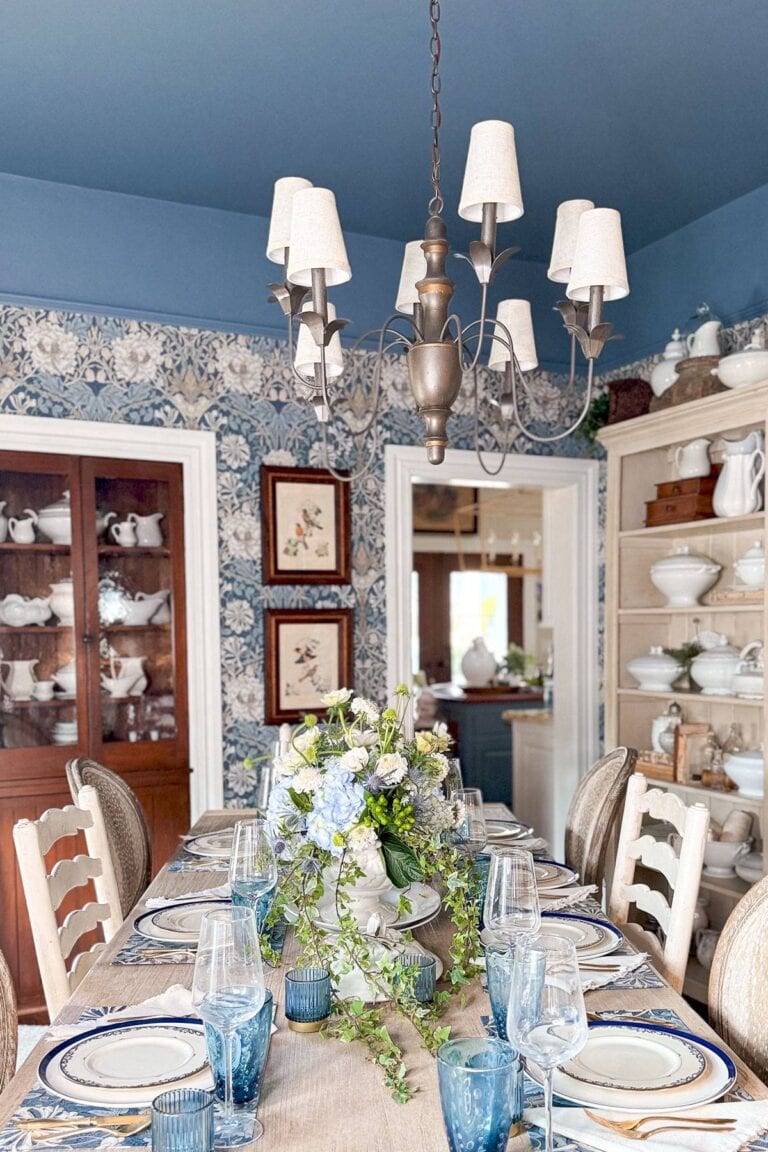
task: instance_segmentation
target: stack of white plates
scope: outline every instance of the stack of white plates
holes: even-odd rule
[[[59,745],[69,745],[76,744],[78,739],[78,728],[77,721],[64,721],[58,720],[54,726],[53,731],[53,743]]]

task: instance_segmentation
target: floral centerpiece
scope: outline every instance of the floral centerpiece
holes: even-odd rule
[[[309,714],[293,734],[290,749],[275,761],[276,778],[266,812],[282,867],[271,918],[284,914],[293,921],[305,962],[330,969],[335,987],[333,1019],[325,1031],[347,1041],[364,1040],[397,1099],[406,1100],[411,1094],[402,1054],[385,1025],[386,1012],[394,1010],[407,1017],[433,1052],[450,1032],[438,1023],[449,997],[472,977],[479,949],[476,877],[470,860],[451,843],[451,833],[462,820],[459,803],[446,799],[441,786],[449,767],[446,755],[452,741],[443,724],[406,740],[403,729],[410,701],[409,689],[399,687],[394,706],[380,711],[372,702],[343,687],[322,697],[328,713],[324,724]],[[438,992],[433,1004],[420,1004],[414,996],[415,971],[402,960],[410,934],[390,930],[395,917],[410,912],[409,885],[439,879],[443,904],[454,922],[446,990]],[[339,986],[350,973],[361,974],[371,995],[349,998],[339,994]],[[375,999],[388,1002],[386,1007],[370,1006]]]

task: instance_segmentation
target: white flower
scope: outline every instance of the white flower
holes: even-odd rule
[[[321,736],[321,729],[316,725],[298,733],[293,738],[293,744],[294,748],[301,752],[306,752],[312,750]]]
[[[323,776],[316,768],[308,767],[304,767],[297,772],[292,781],[291,787],[298,793],[314,792],[322,786]]]
[[[447,758],[441,753],[436,753],[431,756],[431,763],[435,766],[436,770],[431,774],[433,779],[438,782],[443,781],[447,776],[449,769],[449,763]]]
[[[408,768],[408,764],[405,758],[398,753],[386,753],[379,757],[376,766],[376,774],[384,780],[387,785],[397,784],[405,778]]]
[[[260,528],[259,521],[253,513],[245,508],[241,508],[223,517],[221,529],[223,537],[224,552],[233,558],[255,560],[259,557],[261,545]]]
[[[352,690],[348,688],[341,688],[325,694],[321,697],[321,702],[327,709],[338,705],[347,703],[353,695]]]
[[[262,378],[262,359],[247,346],[243,338],[237,337],[234,341],[222,344],[216,352],[216,368],[221,373],[225,387],[229,390],[245,394],[259,392]]]
[[[226,603],[224,610],[224,624],[237,634],[244,633],[254,625],[254,613],[252,607],[246,600],[236,599]]]
[[[372,702],[362,697],[357,697],[352,701],[351,710],[354,715],[363,717],[367,723],[372,724],[377,723],[380,717],[379,711],[375,707]]]
[[[141,331],[134,331],[116,340],[112,344],[115,374],[124,381],[155,381],[162,359],[162,345],[159,339]]]
[[[306,762],[301,753],[291,748],[286,754],[281,757],[275,757],[274,764],[276,774],[281,777],[286,776],[294,776],[306,766]]]
[[[250,459],[250,451],[247,441],[242,435],[232,433],[222,436],[218,446],[221,458],[228,467],[235,468],[242,468],[248,464]]]
[[[50,374],[69,375],[75,371],[78,345],[77,337],[48,319],[27,325],[25,336],[25,342],[34,367],[39,371]]]
[[[356,859],[364,858],[369,852],[377,850],[380,846],[380,842],[373,828],[366,825],[357,825],[348,833],[347,840],[349,851]]]
[[[350,748],[356,748],[360,747],[369,748],[373,747],[377,742],[377,734],[371,730],[360,731],[353,728],[346,736],[346,742]]]
[[[228,717],[235,721],[250,721],[259,723],[263,722],[264,700],[264,689],[262,680],[256,676],[254,669],[247,669],[241,674],[236,676],[226,684],[225,695]]]
[[[340,761],[341,765],[346,769],[356,772],[363,768],[367,765],[369,757],[368,750],[364,747],[356,747],[342,754]]]
[[[261,458],[261,462],[267,465],[292,467],[296,465],[296,459],[292,452],[281,450],[272,450],[266,454]]]
[[[453,742],[448,730],[447,724],[443,722],[437,722],[433,725],[432,732],[435,741],[434,746],[437,750],[442,752],[448,749]]]

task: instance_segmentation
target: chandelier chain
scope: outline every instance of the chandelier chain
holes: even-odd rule
[[[430,49],[432,66],[430,87],[432,100],[430,122],[432,131],[431,150],[431,179],[433,194],[428,207],[429,215],[442,215],[444,204],[440,183],[441,166],[439,134],[442,121],[442,116],[439,98],[441,90],[441,80],[439,69],[441,54],[441,41],[438,28],[440,17],[440,7],[439,0],[429,0],[429,10],[431,30]]]

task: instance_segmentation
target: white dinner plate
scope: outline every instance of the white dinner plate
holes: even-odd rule
[[[648,1091],[681,1087],[697,1079],[706,1071],[707,1061],[701,1049],[679,1035],[659,1030],[641,1030],[636,1033],[606,1030],[592,1035],[586,1047],[573,1059],[562,1067],[571,1078],[599,1087],[622,1089],[628,1091]]]
[[[400,930],[421,926],[431,919],[439,912],[441,904],[440,895],[428,885],[416,881],[406,889],[405,893],[411,905],[411,911],[395,917],[387,926]],[[332,898],[319,902],[318,908],[320,915],[315,922],[321,927],[333,930],[337,929],[338,925]],[[396,912],[398,902],[402,891],[397,888],[385,893],[381,899],[385,909]]]
[[[202,919],[206,912],[225,906],[229,906],[232,901],[222,900],[187,900],[139,915],[134,922],[134,930],[148,940],[183,945],[197,945]]]
[[[580,1055],[579,1071],[606,1067],[606,1055],[610,1044],[614,1077],[622,1081],[622,1087],[591,1083],[569,1073],[569,1064],[554,1072],[554,1091],[561,1098],[582,1106],[621,1111],[675,1112],[715,1101],[731,1089],[736,1080],[736,1069],[727,1054],[715,1044],[680,1029],[653,1024],[613,1022],[590,1023],[587,1044]],[[663,1036],[686,1043],[704,1059],[704,1068],[700,1074],[680,1080],[680,1069],[669,1072],[669,1082],[660,1086],[659,1079],[664,1060],[657,1045]],[[527,1061],[528,1072],[539,1084],[543,1083],[543,1074],[536,1064]],[[594,1060],[591,1052],[594,1045],[599,1054]],[[642,1106],[638,1100],[638,1092],[642,1092]]]
[[[515,821],[488,820],[486,823],[486,836],[489,841],[504,840],[511,840],[524,838],[530,835],[534,831],[531,827]]]
[[[193,837],[184,843],[184,848],[191,854],[203,857],[229,858],[232,852],[233,836],[232,828]]]
[[[577,873],[571,868],[553,861],[536,861],[534,865],[537,888],[544,889],[554,887],[562,887],[573,883],[577,878]]]
[[[158,1093],[176,1087],[209,1089],[212,1085],[203,1024],[195,1020],[172,1017],[157,1017],[120,1021],[70,1037],[58,1045],[41,1060],[37,1074],[43,1087],[67,1100],[97,1106],[147,1106]]]
[[[563,937],[573,942],[579,961],[607,955],[615,951],[623,944],[624,939],[622,933],[613,925],[608,922],[593,918],[574,914],[554,912],[542,912],[541,921],[541,931]]]

